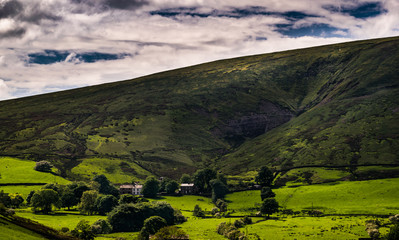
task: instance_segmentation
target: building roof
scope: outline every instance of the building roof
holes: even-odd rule
[[[119,189],[120,187],[120,189],[125,188],[125,189],[142,188],[142,185],[120,185]]]
[[[192,183],[184,183],[179,186],[183,187],[192,187],[195,185]]]

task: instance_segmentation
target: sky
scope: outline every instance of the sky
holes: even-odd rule
[[[154,73],[221,59],[280,51],[356,40],[395,36],[399,36],[399,0],[219,0],[40,0],[0,0],[0,100],[22,97],[134,78]]]

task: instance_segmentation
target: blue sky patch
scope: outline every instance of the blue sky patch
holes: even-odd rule
[[[59,62],[63,62],[67,60],[68,56],[75,52],[69,51],[45,50],[44,52],[34,53],[28,54],[29,60],[28,58],[28,63],[39,64],[48,65],[46,64],[51,64]],[[130,54],[115,54],[96,52],[86,52],[84,53],[75,53],[73,57],[75,59],[79,62],[93,63],[99,61],[104,61],[115,60],[124,58]]]
[[[342,29],[336,28],[326,24],[313,24],[309,26],[307,26],[296,28],[293,27],[293,24],[276,24],[275,26],[277,27],[276,31],[284,35],[292,37],[313,36],[334,37],[342,37],[342,35],[335,33],[338,31],[342,31],[346,33],[349,31],[346,29]]]
[[[366,2],[356,6],[346,6],[344,5],[339,7],[331,5],[323,6],[323,8],[330,11],[331,12],[338,12],[342,13],[347,14],[356,18],[363,19],[371,17],[374,17],[387,12],[387,10],[383,8],[382,4],[379,2]]]

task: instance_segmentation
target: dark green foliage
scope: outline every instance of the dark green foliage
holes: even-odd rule
[[[78,203],[79,203],[84,191],[92,190],[91,189],[86,183],[82,182],[74,182],[66,186],[71,190],[72,190],[75,196],[75,202]]]
[[[217,176],[216,171],[213,170],[209,168],[207,168],[199,170],[194,174],[193,179],[194,185],[198,188],[199,192],[206,193],[210,193],[212,189],[211,184],[210,186],[210,181],[216,178]]]
[[[218,179],[213,179],[215,180],[211,180],[210,183],[212,190],[212,200],[214,203],[219,199],[224,199],[225,195],[228,193],[228,189],[226,185],[221,181]]]
[[[187,220],[181,212],[180,210],[176,209],[174,209],[174,223],[176,224],[180,224],[187,221]]]
[[[205,212],[198,206],[200,205],[195,205],[193,212],[193,216],[197,217],[201,217],[201,218],[205,217]]]
[[[156,178],[152,177],[148,177],[144,183],[143,185],[142,192],[143,196],[146,197],[150,198],[154,198],[156,197],[159,190],[159,182]]]
[[[165,187],[165,191],[169,194],[174,194],[179,188],[179,186],[178,182],[174,181],[176,180],[172,180],[168,182]]]
[[[384,239],[389,240],[399,240],[399,224],[397,223],[395,224],[390,229],[390,230],[384,238]]]
[[[39,210],[46,214],[50,212],[51,212],[53,206],[57,206],[56,207],[60,206],[59,196],[57,192],[51,189],[44,189],[42,190],[36,191],[32,197],[31,201],[31,205],[32,205],[34,211],[38,211]]]
[[[144,221],[143,229],[144,227],[149,234],[154,234],[159,230],[162,228],[167,226],[166,220],[161,217],[157,216],[152,216],[148,218]]]
[[[21,194],[10,194],[11,203],[11,207],[15,208],[19,208],[22,203],[24,202],[24,200]]]
[[[108,234],[112,232],[112,227],[108,221],[103,219],[100,219],[91,225],[91,228],[94,234]]]
[[[96,175],[92,180],[100,184],[99,189],[99,193],[101,194],[108,195],[112,195],[118,198],[119,196],[119,192],[115,187],[111,185],[110,181],[107,179],[105,175],[101,174],[102,175]]]
[[[45,172],[51,172],[51,170],[53,166],[47,161],[40,161],[38,162],[37,162],[34,168],[36,171]]]
[[[92,231],[88,221],[86,220],[81,220],[77,225],[75,229],[71,231],[71,234],[74,236],[84,240],[92,240],[95,238],[95,234]]]
[[[182,240],[189,239],[188,235],[181,229],[175,226],[169,226],[161,229],[154,235],[152,239],[155,240],[161,240],[180,239]]]
[[[97,197],[96,202],[96,208],[97,212],[101,215],[106,215],[107,213],[112,211],[112,209],[118,205],[118,201],[117,198],[112,195],[101,195]]]
[[[71,189],[67,188],[65,188],[62,193],[60,200],[61,200],[61,206],[70,209],[70,207],[72,207],[78,204],[79,202],[74,193]]]
[[[183,174],[180,179],[180,183],[191,183],[192,181],[191,176],[187,174]]]
[[[260,185],[264,187],[268,186],[270,187],[273,181],[273,173],[268,167],[264,166],[263,166],[258,173],[258,174],[255,179],[256,182]]]
[[[108,215],[108,219],[112,227],[114,232],[121,232],[136,231],[140,230],[143,226],[145,219],[146,219],[152,216],[156,216],[163,217],[169,226],[174,223],[174,210],[168,203],[164,202],[154,202],[150,203],[126,204],[120,205],[113,209]]]
[[[270,187],[262,187],[261,192],[261,199],[262,201],[267,198],[273,198],[275,197],[275,193],[272,191]]]
[[[267,198],[265,199],[264,199],[261,206],[260,211],[263,214],[267,214],[268,216],[273,213],[278,212],[278,210],[279,206],[277,201],[273,198]]]
[[[89,215],[90,215],[94,214],[97,210],[97,206],[96,203],[98,195],[98,192],[94,190],[91,190],[83,192],[79,206],[80,211]]]
[[[26,202],[29,206],[30,204],[31,199],[35,192],[36,191],[30,191],[30,192],[27,197],[26,200]]]
[[[10,207],[11,205],[11,199],[8,193],[4,193],[4,192],[2,189],[0,192],[0,203],[1,203],[6,207]]]
[[[132,203],[134,204],[139,202],[139,198],[136,196],[134,196],[130,194],[125,194],[121,195],[119,200],[119,204],[127,204]]]
[[[216,207],[219,208],[220,212],[226,212],[227,210],[227,204],[224,200],[220,199],[218,199],[215,203]]]

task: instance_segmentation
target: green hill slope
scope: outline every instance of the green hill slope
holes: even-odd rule
[[[4,155],[51,160],[65,176],[85,159],[118,159],[130,164],[130,171],[149,172],[159,175],[174,177],[180,176],[182,172],[193,172],[196,168],[216,164],[228,172],[242,172],[265,164],[276,165],[342,164],[355,161],[359,163],[398,163],[398,121],[399,41],[397,37],[356,42],[224,60],[152,75],[131,80],[13,100],[0,102],[0,152]]]

